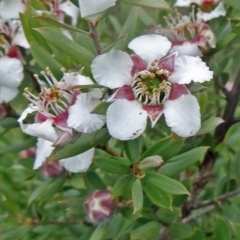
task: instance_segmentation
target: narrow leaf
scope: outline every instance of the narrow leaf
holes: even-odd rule
[[[131,196],[131,191],[132,185],[135,180],[135,178],[131,172],[130,174],[124,175],[119,178],[118,179],[115,184],[113,188],[113,193],[114,197],[121,196]]]
[[[123,0],[119,1],[122,2],[135,5],[145,7],[149,7],[157,9],[164,9],[169,10],[171,9],[169,5],[168,5],[166,1],[162,0],[147,0],[149,1],[143,0]]]
[[[134,210],[133,214],[134,214],[140,210],[142,209],[143,203],[143,191],[141,181],[138,179],[136,179],[132,186],[132,197]]]
[[[125,174],[130,173],[130,168],[119,161],[121,161],[121,159],[120,158],[116,159],[112,158],[101,157],[99,158],[95,158],[95,163],[97,166],[99,168],[107,172],[118,174]]]
[[[208,119],[202,123],[201,128],[197,133],[196,135],[200,135],[205,134],[211,131],[217,127],[219,125],[225,121],[221,118],[217,117],[212,117]]]
[[[176,176],[174,175],[178,174],[183,171],[187,168],[193,165],[197,162],[202,160],[208,148],[209,147],[199,147],[186,152],[172,158],[164,165],[160,168],[158,172],[164,175],[171,177]]]
[[[91,113],[100,114],[101,114],[105,115],[109,106],[111,103],[107,102],[102,102],[97,106],[95,107]]]

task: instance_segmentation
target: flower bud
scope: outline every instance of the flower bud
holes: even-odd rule
[[[153,168],[158,167],[164,164],[164,162],[161,156],[155,155],[156,156],[151,156],[144,159],[140,162],[138,168],[142,170],[150,168]]]
[[[26,149],[20,152],[19,155],[21,158],[31,158],[35,157],[36,153],[36,147],[32,147],[27,149]]]
[[[42,173],[45,177],[52,178],[56,177],[62,174],[64,170],[64,168],[60,165],[58,161],[54,161],[52,162],[47,162],[42,164],[41,169]]]
[[[2,106],[4,105],[0,105],[0,119],[4,118],[7,114],[7,113],[4,107]]]
[[[95,225],[108,222],[113,214],[116,206],[114,200],[112,199],[112,195],[110,192],[103,190],[96,190],[90,195],[84,203],[84,207],[87,215],[87,220]]]

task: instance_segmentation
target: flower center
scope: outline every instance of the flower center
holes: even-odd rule
[[[44,115],[49,118],[54,118],[65,112],[69,106],[73,103],[75,95],[77,90],[70,90],[66,84],[59,84],[63,82],[64,82],[64,78],[59,82],[58,82],[49,70],[50,69],[47,69],[47,73],[43,71],[41,73],[45,78],[48,83],[49,87],[50,88],[47,88],[45,83],[44,83],[40,80],[38,75],[36,73],[34,76],[37,80],[41,88],[41,92],[36,96],[30,92],[28,88],[25,88],[25,91],[24,96],[31,102],[30,107],[38,111]]]
[[[171,84],[168,80],[168,78],[171,74],[168,70],[160,68],[161,67],[151,66],[149,70],[145,70],[140,72],[136,74],[135,79],[132,84],[131,86],[133,91],[134,97],[144,104],[144,105],[151,106],[158,106],[164,103],[169,97],[171,89]],[[155,64],[157,63],[153,63],[153,65]]]

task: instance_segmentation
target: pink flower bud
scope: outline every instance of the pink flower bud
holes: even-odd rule
[[[35,157],[36,153],[36,147],[32,147],[27,149],[26,149],[20,152],[19,155],[21,158],[31,158]]]
[[[0,105],[0,119],[4,118],[7,114],[7,113],[4,107],[2,106],[4,105]]]
[[[53,178],[58,176],[63,173],[64,169],[59,163],[58,161],[52,161],[54,162],[49,162],[43,163],[42,167],[41,165],[41,170],[44,176],[48,177],[49,178]]]
[[[84,207],[87,215],[87,220],[95,225],[108,222],[113,214],[115,209],[115,203],[110,192],[102,190],[96,190],[90,195],[84,203]]]

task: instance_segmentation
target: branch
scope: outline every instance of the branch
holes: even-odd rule
[[[96,27],[93,23],[89,22],[88,23],[90,31],[90,37],[92,38],[97,54],[100,54],[101,52],[101,47],[99,35],[98,35]]]
[[[222,203],[223,202],[227,200],[227,199],[240,193],[240,188],[237,189],[231,192],[226,193],[218,197],[214,200],[206,200],[199,203],[195,203],[197,204],[193,205],[193,209],[197,209],[210,205],[214,204],[214,201],[218,201]]]

